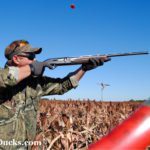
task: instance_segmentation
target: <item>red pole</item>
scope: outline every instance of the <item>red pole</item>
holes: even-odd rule
[[[107,135],[95,143],[90,145],[88,150],[145,150],[147,146],[150,146],[150,101],[147,101],[147,102],[143,104],[131,115],[128,118],[115,128]]]

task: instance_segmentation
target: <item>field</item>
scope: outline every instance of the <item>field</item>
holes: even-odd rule
[[[135,111],[142,102],[136,102],[132,101],[124,102],[100,102],[89,100],[75,101],[77,100],[69,100],[65,101],[59,100],[41,100],[39,106],[40,104],[40,111],[38,112],[37,129],[37,135],[35,141],[42,141],[42,148],[45,150],[51,149],[52,150],[78,150],[87,149],[88,145],[96,141],[108,133],[116,126],[121,122],[127,118],[131,113]],[[37,147],[33,147],[33,149],[37,149]]]

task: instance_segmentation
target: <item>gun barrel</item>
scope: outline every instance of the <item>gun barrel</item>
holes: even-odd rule
[[[105,56],[112,57],[117,57],[122,56],[126,56],[139,55],[146,55],[150,53],[148,51],[144,51],[142,52],[134,52],[124,53],[112,54],[108,54]]]

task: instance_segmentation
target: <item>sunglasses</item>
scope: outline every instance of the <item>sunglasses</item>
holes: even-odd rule
[[[35,58],[35,53],[23,53],[17,56],[20,56],[25,57],[29,59],[30,60],[34,60]]]

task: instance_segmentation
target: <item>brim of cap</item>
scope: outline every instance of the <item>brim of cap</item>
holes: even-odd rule
[[[27,52],[31,52],[36,54],[40,54],[42,52],[42,48],[31,48],[26,51]]]

